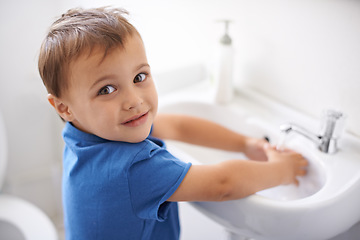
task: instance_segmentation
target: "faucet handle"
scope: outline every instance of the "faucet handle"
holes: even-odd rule
[[[336,139],[340,138],[344,128],[345,119],[346,117],[342,112],[334,110],[328,109],[329,110],[324,110],[323,113],[320,131],[320,136],[330,139]]]

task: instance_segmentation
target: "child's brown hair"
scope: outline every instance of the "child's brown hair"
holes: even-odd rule
[[[100,47],[104,49],[104,58],[110,49],[119,46],[123,47],[127,37],[134,34],[139,34],[135,28],[124,16],[127,12],[123,9],[102,7],[104,8],[85,9],[70,9],[51,25],[50,29],[41,46],[40,51],[38,65],[40,75],[46,88],[49,93],[57,97],[61,97],[63,91],[67,89],[68,85],[68,81],[69,67],[71,62],[86,51],[90,51],[95,47]]]

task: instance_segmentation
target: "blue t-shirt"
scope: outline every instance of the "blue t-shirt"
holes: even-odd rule
[[[178,239],[180,229],[178,215],[177,203],[165,201],[176,191],[190,167],[191,163],[184,163],[173,156],[165,149],[164,142],[151,136],[139,143],[131,143],[111,141],[78,130],[72,124],[67,123],[63,131],[63,136],[65,143],[63,170],[63,197],[66,240],[91,240],[95,239],[118,240],[144,240],[148,239],[161,240],[167,240]]]

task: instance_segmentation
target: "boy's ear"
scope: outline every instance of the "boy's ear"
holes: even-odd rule
[[[70,122],[73,121],[73,115],[70,110],[67,104],[66,104],[59,98],[58,98],[51,94],[48,94],[47,98],[50,104],[54,107],[56,111],[60,116],[60,117],[66,121]]]

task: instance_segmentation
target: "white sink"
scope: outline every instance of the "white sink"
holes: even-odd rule
[[[299,188],[294,185],[281,186],[262,191],[243,199],[224,202],[197,202],[192,204],[201,212],[222,225],[233,234],[233,239],[244,237],[268,240],[302,240],[306,239],[317,240],[328,239],[345,231],[360,220],[360,155],[359,151],[360,145],[360,140],[345,133],[341,140],[341,149],[338,153],[331,155],[322,153],[316,149],[313,143],[302,137],[294,135],[286,141],[285,146],[293,149],[303,154],[310,162],[308,175],[299,179],[300,183]],[[238,132],[255,137],[269,137],[273,145],[279,140],[280,134],[278,122],[270,118],[261,118],[255,114],[251,115],[251,109],[245,109],[247,104],[239,105],[239,101],[235,101],[229,106],[221,106],[213,104],[209,101],[167,101],[168,103],[160,107],[160,112],[181,113],[202,117],[219,123]],[[170,151],[184,161],[190,161],[194,164],[203,164],[214,163],[230,159],[246,159],[241,153],[221,151],[172,141],[167,141],[168,147]],[[287,116],[285,121],[291,121],[293,116]],[[274,116],[284,114],[273,112]]]

